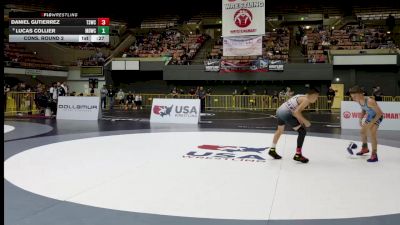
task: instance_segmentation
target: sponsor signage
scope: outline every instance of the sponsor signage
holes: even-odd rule
[[[384,114],[382,123],[380,125],[379,130],[400,130],[400,102],[378,102],[378,104],[382,110]],[[349,101],[341,101],[341,129],[360,129],[359,122],[360,117],[361,119],[361,108],[359,104],[355,102]],[[363,119],[365,120],[366,115]]]
[[[89,97],[61,96],[58,98],[57,111],[57,119],[74,120],[98,120],[101,114],[100,105],[100,97]]]
[[[223,37],[237,36],[254,35],[265,35],[265,0],[222,0],[222,21]]]
[[[153,99],[151,111],[151,115],[150,122],[153,123],[175,123],[196,124],[200,121],[200,99]]]
[[[268,67],[268,70],[271,71],[284,71],[284,62],[279,60],[273,60],[275,61],[270,61],[270,63]]]
[[[210,59],[205,61],[204,60],[205,70],[205,71],[210,72],[218,72],[220,69],[220,60],[218,59]]]

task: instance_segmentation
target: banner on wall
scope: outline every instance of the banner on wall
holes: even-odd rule
[[[279,71],[283,71],[285,62],[284,61],[263,59],[260,59],[253,60],[229,60],[211,59],[204,61],[205,70],[211,72],[215,72],[220,71],[221,73],[238,72],[258,72]]]
[[[221,63],[221,67],[220,72],[268,72],[267,67],[263,67],[261,68],[255,64],[257,61],[237,60],[222,60]]]
[[[239,36],[252,35],[265,35],[265,0],[222,0],[222,21],[223,37]]]
[[[384,119],[380,125],[379,130],[400,130],[400,102],[377,102],[383,112]],[[341,101],[341,129],[360,129],[359,122],[360,117],[361,119],[361,108],[359,104],[355,102],[351,101]]]
[[[262,55],[262,36],[241,36],[237,37],[224,37],[223,40],[223,55],[226,56],[253,56]]]
[[[256,60],[221,60],[221,65],[220,72],[267,72],[268,70],[268,65],[269,61],[266,59],[258,59]]]

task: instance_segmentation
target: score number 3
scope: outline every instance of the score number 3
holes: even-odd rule
[[[98,18],[98,26],[109,26],[110,20],[109,22],[109,18]]]

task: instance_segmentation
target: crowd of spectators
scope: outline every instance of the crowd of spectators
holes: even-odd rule
[[[117,92],[115,88],[113,88],[111,84],[107,89],[107,86],[105,85],[101,88],[100,92],[101,96],[101,107],[104,109],[108,108],[107,107],[107,102],[109,102],[108,106],[110,110],[113,110],[115,105],[119,106],[122,110],[123,108],[126,110],[131,109],[140,110],[142,109],[143,99],[142,95],[140,93],[136,93],[131,91],[125,92],[121,89]]]
[[[106,61],[106,60],[109,56],[101,52],[100,48],[96,48],[96,53],[92,55],[87,58],[82,58],[77,60],[76,65],[79,66],[103,66]]]
[[[348,26],[343,30],[325,30],[320,27],[313,29],[306,30],[301,39],[302,49],[302,53],[307,56],[307,62],[312,63],[325,63],[327,60],[328,50],[358,50],[367,49],[390,48],[395,48],[394,41],[390,34],[383,29],[362,28],[358,26]]]
[[[286,62],[288,62],[289,49],[290,39],[290,34],[288,29],[286,28],[278,28],[271,32],[266,32],[266,34],[263,38],[263,56],[270,60],[278,60]]]
[[[176,88],[178,87],[173,87],[170,92],[169,94],[172,95],[173,98],[177,98],[180,95],[187,95],[196,96],[198,95],[201,88],[201,86],[197,86],[196,88],[192,88],[185,90],[181,88],[181,89]],[[207,95],[211,95],[212,91],[212,89],[210,88],[206,89],[205,90],[203,86],[203,88]]]
[[[71,48],[79,50],[96,50],[99,48],[111,48],[111,46],[109,43],[99,42],[89,42],[85,43],[81,42],[59,42],[58,44]]]
[[[174,87],[169,94],[172,95],[172,98],[178,98],[180,94],[181,95],[189,95],[193,97],[193,98],[197,98],[200,99],[201,107],[201,112],[205,112],[205,104],[206,96],[211,95],[212,90],[209,87],[207,90],[202,86],[198,86],[195,88],[190,88],[190,89],[186,91],[182,89],[177,89],[179,88]]]
[[[144,36],[136,36],[136,42],[124,51],[122,57],[172,57],[170,64],[175,64],[180,65],[189,64],[197,52],[208,37],[207,35],[195,34],[186,35],[176,30],[167,30],[161,33],[155,32],[150,32]]]

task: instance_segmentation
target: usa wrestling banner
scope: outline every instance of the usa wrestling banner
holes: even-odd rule
[[[239,36],[252,35],[265,35],[265,0],[223,0],[222,3],[222,21],[223,37]]]

